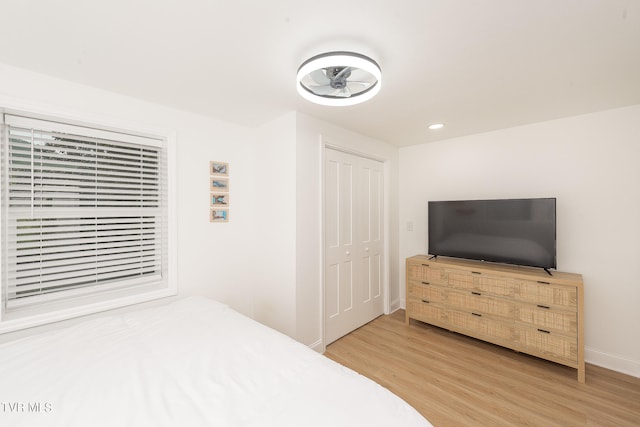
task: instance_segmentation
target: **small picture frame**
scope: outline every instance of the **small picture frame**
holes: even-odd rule
[[[214,209],[210,209],[210,222],[228,222],[229,220],[229,210],[225,208],[216,208]]]
[[[210,177],[210,191],[213,192],[229,192],[229,180],[225,178],[218,178]]]
[[[210,206],[213,207],[228,207],[229,205],[229,194],[227,193],[211,193],[210,196]]]
[[[210,161],[210,175],[215,176],[229,176],[229,164],[224,162]]]

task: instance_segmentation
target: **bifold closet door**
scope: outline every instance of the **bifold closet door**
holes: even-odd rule
[[[383,257],[384,237],[383,216],[383,164],[378,161],[327,148],[325,154],[325,271],[324,297],[325,343],[328,344],[374,319],[383,313]]]

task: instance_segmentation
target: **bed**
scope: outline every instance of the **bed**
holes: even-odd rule
[[[159,307],[89,320],[68,328],[24,338],[0,345],[0,425],[7,426],[275,426],[395,426],[412,427],[432,425],[412,407],[382,386],[334,362],[286,336],[244,316],[225,305],[207,298],[190,297]]]

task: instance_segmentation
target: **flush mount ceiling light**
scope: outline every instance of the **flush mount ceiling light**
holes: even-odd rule
[[[310,101],[318,104],[330,106],[344,106],[357,104],[369,100],[379,92],[381,87],[381,70],[378,64],[367,56],[356,53],[339,51],[320,54],[309,59],[300,66],[297,73],[297,89],[300,95]]]

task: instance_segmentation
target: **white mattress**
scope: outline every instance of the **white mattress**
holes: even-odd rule
[[[66,329],[21,339],[0,346],[0,426],[278,426],[401,426],[406,427],[430,425],[415,409],[383,387],[311,350],[291,339],[238,313],[226,306],[206,298],[187,298],[165,306],[121,315],[90,320]]]

